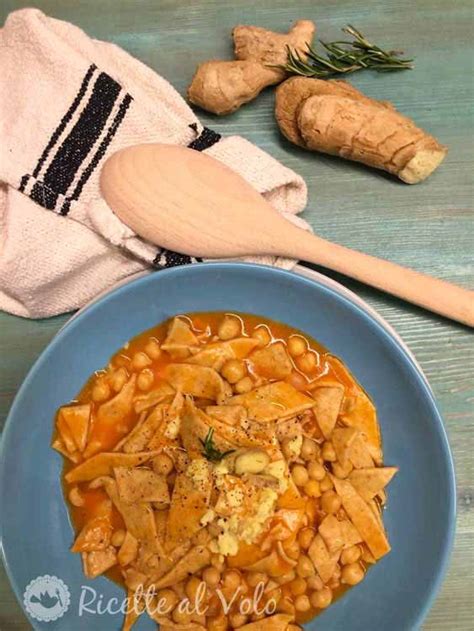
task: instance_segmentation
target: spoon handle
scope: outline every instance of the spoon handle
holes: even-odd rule
[[[291,255],[336,271],[441,315],[474,328],[474,292],[451,283],[420,273],[408,268],[332,243],[309,233],[305,232],[299,235],[297,247],[292,247]]]

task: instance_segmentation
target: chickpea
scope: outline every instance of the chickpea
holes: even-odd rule
[[[208,631],[227,631],[228,627],[227,617],[224,615],[216,617],[207,619],[207,627]]]
[[[310,478],[317,481],[322,481],[326,475],[326,471],[323,465],[318,462],[311,462],[308,466],[308,473]]]
[[[301,487],[305,486],[309,479],[308,472],[306,468],[302,465],[297,464],[292,467],[291,472],[292,478],[297,487]]]
[[[229,621],[232,628],[236,629],[240,627],[241,627],[247,623],[248,617],[245,615],[241,613],[234,613],[229,616]]]
[[[318,575],[315,574],[315,575],[308,578],[307,580],[307,584],[309,589],[318,591],[323,589],[324,585],[321,579]]]
[[[74,485],[71,489],[68,496],[69,500],[72,505],[77,507],[81,507],[85,505],[85,501],[78,487]]]
[[[300,595],[295,599],[294,603],[296,611],[300,612],[304,612],[308,611],[311,607],[311,604],[309,599],[307,595]]]
[[[305,550],[309,549],[314,537],[315,533],[314,529],[309,527],[302,529],[299,533],[298,537],[298,541],[301,547]]]
[[[314,460],[318,454],[319,449],[314,441],[305,437],[304,439],[301,451],[301,457],[307,461]]]
[[[295,363],[300,370],[305,373],[310,373],[316,369],[317,363],[316,355],[310,351],[295,359]]]
[[[118,548],[121,547],[125,539],[126,533],[123,529],[119,529],[114,532],[111,538],[111,542],[113,546]]]
[[[342,502],[340,497],[332,490],[327,490],[322,494],[321,501],[321,507],[324,512],[328,514],[334,514],[341,508]]]
[[[120,392],[123,387],[128,379],[128,375],[126,370],[123,366],[113,373],[111,381],[112,381],[112,387],[115,392]]]
[[[122,367],[128,367],[130,363],[130,357],[124,354],[120,354],[114,358],[114,363],[117,368]],[[129,348],[129,343],[128,343],[124,345],[123,349],[126,350]]]
[[[241,322],[237,317],[233,316],[227,316],[227,314],[219,325],[217,333],[219,338],[222,340],[229,340],[236,337],[241,334]]]
[[[264,347],[268,345],[271,341],[272,337],[267,327],[265,326],[259,326],[254,330],[252,334],[252,338],[257,339],[259,347]]]
[[[154,375],[151,369],[143,369],[139,374],[137,378],[137,386],[140,390],[145,391],[150,390],[154,382]]]
[[[334,462],[338,459],[337,458],[333,444],[329,441],[325,441],[322,448],[322,457],[324,461]]]
[[[359,583],[363,580],[364,576],[364,571],[362,567],[359,563],[351,563],[343,567],[341,575],[341,579],[342,583],[349,585],[355,585]]]
[[[337,462],[332,463],[332,471],[335,476],[340,479],[346,479],[351,472],[353,468],[352,464],[349,462],[344,466]]]
[[[341,563],[344,565],[348,565],[356,562],[360,559],[361,555],[361,551],[358,545],[354,545],[342,551],[341,556]]]
[[[157,340],[153,338],[151,338],[149,342],[146,345],[144,350],[147,355],[154,360],[158,359],[161,355],[161,350],[159,344]]]
[[[203,579],[209,587],[213,588],[217,587],[220,581],[221,577],[220,572],[214,567],[207,567],[202,574]]]
[[[295,358],[301,356],[306,352],[308,345],[306,340],[302,337],[297,335],[292,335],[288,340],[287,345],[288,351],[291,356]]]
[[[196,601],[198,591],[203,588],[200,588],[202,582],[197,576],[192,576],[187,582],[185,588],[185,592],[191,603],[194,604]]]
[[[297,596],[301,595],[305,593],[307,589],[307,585],[306,581],[302,578],[300,577],[296,577],[290,584],[289,582],[289,587],[291,592],[293,596]]]
[[[316,498],[321,496],[321,491],[320,484],[318,481],[314,480],[310,480],[305,484],[304,489],[304,491],[307,496],[312,498]]]
[[[174,609],[172,616],[173,621],[178,624],[188,625],[191,624],[192,620],[192,616],[191,614],[186,612],[187,611],[181,611],[179,606]]]
[[[169,614],[172,611],[179,601],[179,597],[173,590],[169,589],[162,589],[157,592],[156,597],[157,601],[156,606],[161,612]]]
[[[313,564],[309,557],[305,555],[301,555],[298,560],[296,568],[296,572],[298,576],[302,578],[306,578],[315,574],[315,569]]]
[[[328,491],[329,490],[333,488],[333,483],[331,479],[327,474],[324,479],[320,482],[320,488],[322,492]]]
[[[264,585],[269,581],[268,577],[265,573],[259,572],[250,572],[246,577],[246,581],[249,586],[254,588],[263,583]]]
[[[107,382],[103,379],[99,379],[94,386],[92,392],[92,398],[94,402],[102,402],[106,400],[110,397],[110,388]]]
[[[241,582],[241,578],[239,572],[233,570],[229,570],[224,573],[223,577],[223,581],[225,588],[236,590],[240,586]]]
[[[332,590],[327,587],[323,587],[323,589],[312,593],[310,597],[310,601],[312,606],[317,609],[325,609],[331,604],[332,600]]]
[[[271,603],[272,608],[275,608],[275,610],[283,596],[283,594],[282,590],[279,586],[278,588],[274,588],[270,590],[266,593],[265,601],[266,605],[267,603]]]
[[[253,383],[252,379],[248,376],[239,380],[234,386],[234,391],[238,394],[244,394],[251,391],[253,388]]]
[[[139,351],[133,355],[131,365],[132,365],[132,369],[136,370],[140,370],[150,365],[152,362],[149,356],[144,352]]]
[[[152,463],[153,469],[156,474],[162,476],[168,476],[172,472],[174,468],[174,464],[172,458],[166,454],[162,453],[153,458]]]
[[[221,370],[222,375],[230,384],[235,384],[246,376],[247,372],[245,364],[241,360],[233,359],[229,359],[223,366]]]

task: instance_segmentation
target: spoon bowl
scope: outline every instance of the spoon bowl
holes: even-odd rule
[[[281,217],[249,183],[222,163],[205,154],[174,145],[161,145],[149,144],[130,147],[114,154],[104,165],[101,176],[101,186],[105,199],[120,219],[141,236],[163,247],[193,256],[208,258],[235,257],[256,254],[282,254],[281,249],[264,226],[271,223],[285,230],[295,228],[298,234],[304,232]]]

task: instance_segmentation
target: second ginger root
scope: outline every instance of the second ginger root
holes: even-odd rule
[[[277,89],[275,115],[281,131],[292,142],[304,148],[342,157],[384,170],[395,175],[407,183],[414,184],[427,178],[442,163],[447,151],[434,137],[416,126],[412,120],[398,112],[391,103],[373,99],[364,95],[351,85],[342,81],[324,81],[310,78],[294,77],[286,81]]]

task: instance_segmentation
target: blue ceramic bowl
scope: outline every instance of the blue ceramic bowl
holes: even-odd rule
[[[60,485],[62,459],[50,447],[55,409],[75,396],[91,373],[106,364],[111,354],[133,336],[176,313],[215,310],[245,311],[289,323],[313,336],[345,362],[376,403],[383,435],[385,463],[401,467],[389,490],[389,503],[384,517],[393,551],[368,572],[367,578],[306,628],[321,631],[414,631],[422,622],[443,579],[453,538],[455,518],[455,486],[452,460],[442,421],[425,380],[404,347],[369,314],[334,289],[290,273],[260,266],[229,263],[196,265],[145,276],[106,295],[65,326],[39,358],[20,389],[10,413],[3,436],[0,469],[1,537],[7,571],[17,596],[22,604],[25,589],[35,577],[49,575],[61,578],[70,590],[70,609],[53,623],[29,619],[35,629],[62,631],[119,631],[123,615],[99,612],[107,605],[116,611],[112,597],[123,598],[123,591],[104,577],[89,582],[83,575],[79,556],[68,551],[74,537]],[[156,625],[143,617],[135,627],[140,630],[154,629]]]

